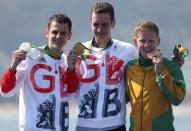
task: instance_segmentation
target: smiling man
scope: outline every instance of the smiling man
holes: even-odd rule
[[[73,70],[74,70],[74,67],[70,65],[75,62],[73,58],[67,59],[65,54],[63,52],[65,46],[68,40],[70,40],[72,33],[71,31],[72,25],[70,18],[63,14],[56,14],[49,18],[48,26],[46,34],[48,40],[48,44],[40,47],[36,47],[31,49],[28,53],[21,48],[13,52],[12,57],[12,62],[9,69],[5,73],[2,79],[1,84],[1,92],[3,96],[11,96],[20,91],[19,118],[20,130],[23,131],[54,131],[68,131],[68,126],[69,121],[68,114],[68,102],[67,98],[68,94],[74,92],[78,83],[76,80],[76,75]]]
[[[125,123],[126,115],[125,92],[123,74],[125,63],[132,59],[138,57],[138,53],[136,49],[132,44],[124,42],[111,38],[111,34],[112,30],[115,26],[115,22],[114,9],[112,5],[108,3],[104,2],[98,2],[91,8],[90,19],[91,28],[94,35],[92,40],[82,43],[86,48],[82,57],[85,56],[86,59],[81,59],[77,62],[77,74],[80,81],[79,88],[77,95],[77,100],[79,111],[77,122],[76,131],[126,131]]]
[[[177,63],[173,62],[162,56],[158,49],[160,43],[159,30],[158,26],[154,23],[150,21],[142,21],[135,27],[135,31],[134,44],[138,47],[139,51],[139,58],[129,61],[126,66],[125,77],[126,88],[126,92],[128,95],[131,105],[130,126],[129,131],[175,131],[173,123],[174,118],[173,116],[172,105],[178,106],[183,100],[185,96],[186,89],[184,78],[180,67]]]

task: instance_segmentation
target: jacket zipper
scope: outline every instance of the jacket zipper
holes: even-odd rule
[[[141,97],[142,101],[141,102],[141,130],[140,131],[144,130],[143,129],[143,106],[144,108],[143,103],[143,91],[145,79],[146,74],[146,70],[144,73],[144,78],[142,84]]]
[[[57,62],[56,60],[55,65],[55,74],[57,74],[58,73]]]

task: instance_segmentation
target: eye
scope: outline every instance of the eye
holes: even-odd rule
[[[102,26],[104,28],[108,27],[110,25],[107,23],[103,23]]]
[[[140,43],[145,44],[146,42],[147,41],[142,39],[141,38]]]
[[[154,42],[154,40],[150,40],[149,43],[153,44]]]
[[[53,35],[57,35],[58,33],[63,36],[67,34],[67,32],[63,31],[58,32],[60,31],[53,31],[51,32]]]
[[[52,31],[51,33],[55,35],[59,34],[58,33],[58,31]]]
[[[99,24],[97,23],[93,23],[93,25],[95,28],[99,27]]]
[[[66,32],[62,31],[59,33],[64,36],[64,35],[68,34]]]

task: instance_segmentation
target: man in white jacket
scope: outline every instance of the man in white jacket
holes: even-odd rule
[[[63,54],[64,47],[70,39],[72,34],[71,30],[72,24],[70,18],[63,14],[58,13],[50,17],[46,34],[48,40],[48,44],[43,46],[30,49],[30,44],[29,47],[21,46],[21,48],[13,52],[12,57],[12,62],[9,68],[5,73],[1,81],[1,88],[0,88],[2,96],[11,96],[20,91],[19,112],[19,117],[20,131],[44,131],[42,130],[51,131],[55,130],[58,131],[67,131],[68,129],[69,118],[68,111],[68,102],[67,98],[69,93],[71,93],[75,91],[79,81],[75,81],[77,76],[74,71],[74,64],[76,60],[68,56],[68,60],[64,52]]]
[[[77,103],[79,108],[79,112],[77,122],[76,131],[126,131],[125,125],[126,111],[125,92],[123,76],[124,68],[125,64],[130,60],[138,57],[138,52],[134,45],[111,38],[111,32],[115,25],[115,21],[114,12],[113,6],[108,3],[104,2],[99,2],[92,7],[90,16],[92,32],[94,33],[93,39],[82,44],[86,47],[81,58],[77,63],[77,74],[80,81],[79,85],[79,89],[76,94],[77,98]]]

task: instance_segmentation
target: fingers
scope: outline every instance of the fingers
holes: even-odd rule
[[[73,48],[73,49],[78,55],[82,55],[85,49],[83,45],[81,45],[83,44],[79,42],[75,44]]]
[[[27,55],[26,51],[20,50],[21,49],[14,51],[12,54],[12,62],[10,68],[13,72],[15,72],[17,67],[21,62],[21,61],[26,59],[26,53]]]
[[[69,61],[76,62],[78,58],[78,54],[73,50],[71,50],[68,55],[67,58]]]
[[[68,55],[67,57],[68,67],[71,71],[72,70],[75,68],[76,63],[78,59],[78,54],[73,50],[71,50]]]
[[[152,60],[154,65],[155,64],[156,64],[162,61],[163,59],[161,55],[156,55],[158,56],[153,56]]]
[[[163,58],[162,57],[159,51],[158,50],[154,50],[152,51],[148,53],[147,52],[147,57],[153,61],[153,64],[156,64],[162,61]]]
[[[21,60],[25,60],[26,58],[26,56],[27,52],[19,49],[19,50],[14,51],[12,54],[13,59],[15,59],[18,60],[16,59]]]
[[[73,49],[69,52],[68,57],[69,55],[73,55],[77,56],[79,54]]]
[[[176,63],[181,67],[182,67],[184,63],[184,59],[180,59],[174,56],[172,56],[172,61]]]
[[[148,53],[147,52],[147,56],[149,59],[153,59],[153,57],[157,57],[160,53],[159,54],[158,50],[154,50],[152,51]]]
[[[154,69],[156,73],[158,73],[162,70],[163,64],[163,58],[160,54],[154,57],[153,58],[152,60],[154,65]]]

